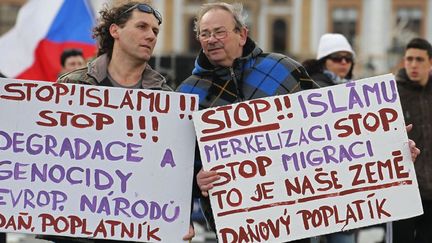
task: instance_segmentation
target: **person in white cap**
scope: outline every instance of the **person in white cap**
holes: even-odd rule
[[[312,79],[320,85],[320,87],[324,87],[344,83],[352,79],[354,64],[355,53],[348,41],[343,35],[335,33],[327,33],[322,35],[319,42],[317,54],[317,58],[305,61],[303,64]]]
[[[344,83],[352,80],[355,54],[352,47],[343,35],[336,33],[327,33],[322,35],[319,42],[317,54],[317,58],[304,61],[303,64],[310,76],[320,87],[324,87]],[[349,231],[335,233],[323,236],[326,240],[327,243],[356,243],[356,232],[359,230],[351,230]]]

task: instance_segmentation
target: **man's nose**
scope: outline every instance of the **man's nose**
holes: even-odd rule
[[[211,33],[207,41],[207,42],[212,43],[217,42],[220,40],[216,38],[214,33]]]
[[[147,39],[149,39],[153,40],[157,38],[157,36],[153,31],[149,31],[147,34]]]

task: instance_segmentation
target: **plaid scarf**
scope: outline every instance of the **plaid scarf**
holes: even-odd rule
[[[200,53],[195,62],[195,67],[190,77],[183,81],[177,89],[178,92],[197,94],[199,95],[199,101],[200,109],[231,104],[242,101],[265,97],[293,93],[305,89],[317,87],[300,64],[288,57],[284,55],[276,53],[264,53],[249,37],[243,49],[243,56],[235,60],[232,67],[227,67],[213,66],[202,51]]]

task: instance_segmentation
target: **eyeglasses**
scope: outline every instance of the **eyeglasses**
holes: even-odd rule
[[[221,40],[219,39],[223,39],[227,37],[229,31],[224,27],[221,27],[216,29],[212,32],[208,31],[204,31],[199,34],[199,39],[202,41],[208,41],[211,37],[212,36],[216,39]],[[236,31],[236,27],[233,31],[233,32]]]
[[[328,58],[329,59],[336,63],[341,63],[344,59],[346,63],[351,63],[353,62],[353,58],[352,56],[344,55],[332,55],[328,56]]]
[[[139,4],[134,5],[126,10],[122,13],[119,15],[121,16],[135,9],[136,8],[140,11],[145,13],[149,13],[153,14],[158,21],[158,25],[160,25],[162,22],[162,17],[160,13],[161,12],[159,12],[149,5],[141,3]]]

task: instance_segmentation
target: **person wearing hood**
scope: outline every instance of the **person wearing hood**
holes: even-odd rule
[[[355,53],[348,41],[342,34],[334,33],[327,33],[321,36],[318,46],[317,57],[316,59],[307,60],[302,63],[313,80],[321,87],[325,87],[345,83],[352,80],[353,76],[354,61]],[[325,238],[327,243],[356,243],[356,234],[359,230],[355,229],[326,235],[321,238]]]
[[[348,41],[343,35],[336,33],[327,33],[322,35],[319,42],[317,54],[317,58],[304,61],[303,64],[310,76],[321,87],[325,87],[333,85],[340,84],[350,81],[353,77],[353,73],[355,53]]]
[[[299,91],[318,87],[310,78],[303,67],[299,63],[284,55],[276,53],[264,53],[248,35],[248,30],[245,23],[245,18],[241,4],[231,4],[220,2],[203,4],[195,23],[195,31],[202,48],[196,60],[192,75],[182,82],[177,89],[178,92],[199,94],[199,109],[231,104],[243,101],[270,96],[287,94]],[[208,196],[208,191],[219,176],[213,171],[205,171],[201,169],[201,162],[199,158],[199,152],[196,152],[196,160],[197,183],[201,190],[201,207],[211,230],[215,231],[215,224]],[[307,239],[300,242],[308,242]]]
[[[432,242],[432,105],[432,77],[431,73],[432,63],[432,46],[427,40],[419,38],[414,38],[407,44],[403,60],[404,64],[404,68],[400,69],[397,74],[396,79],[398,90],[406,124],[412,123],[414,125],[411,132],[408,135],[410,139],[414,140],[422,152],[416,159],[415,168],[424,214],[416,217],[403,220],[395,221],[391,224],[387,224],[387,243],[403,243],[407,242],[424,243],[428,243]]]

